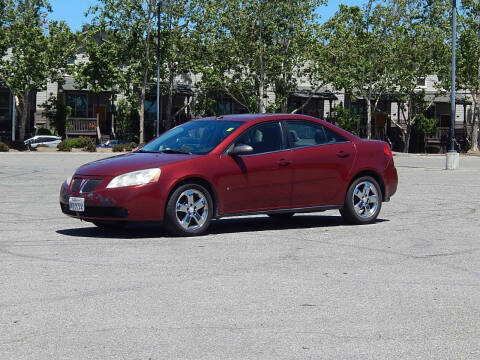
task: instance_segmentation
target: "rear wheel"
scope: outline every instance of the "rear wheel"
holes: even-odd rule
[[[293,217],[294,213],[271,213],[267,215],[274,220],[279,221],[285,221],[290,219]]]
[[[209,191],[199,184],[186,184],[177,188],[170,197],[166,206],[165,223],[167,230],[176,235],[183,236],[196,236],[205,233],[209,226],[213,215],[213,202]]]
[[[348,190],[346,196],[344,206],[340,211],[343,218],[348,222],[352,224],[369,224],[374,222],[378,216],[380,212],[382,204],[382,192],[380,187],[375,179],[369,176],[364,176],[353,181]]]

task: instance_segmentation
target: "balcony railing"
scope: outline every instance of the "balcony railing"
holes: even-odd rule
[[[73,135],[83,135],[96,136],[100,141],[101,135],[99,125],[99,120],[97,115],[97,118],[67,118],[66,125],[66,136]]]

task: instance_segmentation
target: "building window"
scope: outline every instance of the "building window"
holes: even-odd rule
[[[424,77],[419,77],[417,80],[417,86],[421,87],[425,87],[426,85],[426,78]]]
[[[67,94],[66,97],[66,105],[70,107],[72,112],[71,111],[71,116],[75,118],[87,118],[88,116],[88,107],[87,98],[86,94]]]
[[[232,100],[230,99],[220,99],[222,100],[218,100],[215,107],[215,111],[217,115],[225,115],[232,114],[233,112]]]

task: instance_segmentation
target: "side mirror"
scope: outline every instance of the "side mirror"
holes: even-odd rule
[[[253,153],[254,151],[253,147],[249,145],[241,144],[236,144],[228,153],[228,155],[231,156],[236,157],[234,156],[248,155]]]

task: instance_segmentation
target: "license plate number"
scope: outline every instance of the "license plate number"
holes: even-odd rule
[[[83,212],[85,211],[84,198],[72,197],[70,197],[69,200],[69,210],[72,211],[79,212]]]

